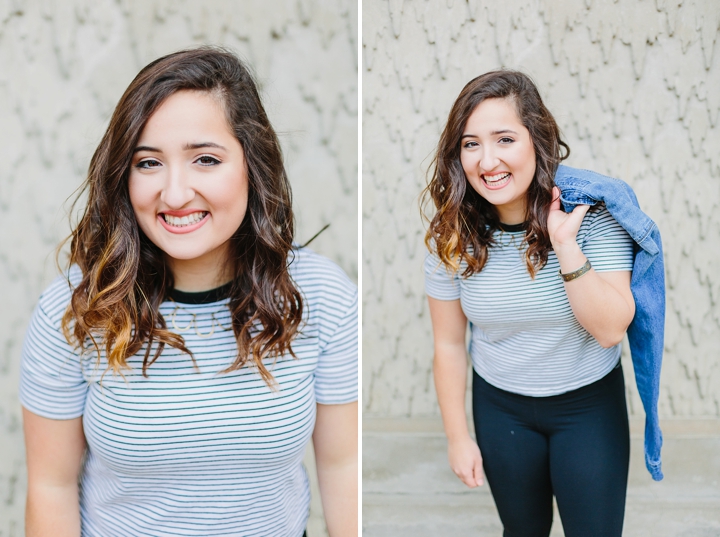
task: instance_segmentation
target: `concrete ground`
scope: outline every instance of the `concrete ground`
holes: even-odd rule
[[[449,469],[446,453],[446,441],[438,420],[397,420],[365,419],[363,426],[363,508],[362,515],[363,537],[395,537],[484,536],[501,537],[502,528],[487,485],[473,490],[466,488]],[[631,423],[632,437],[630,472],[624,537],[720,537],[720,420],[663,422],[664,437],[663,458],[664,481],[654,483],[645,469],[642,448],[642,423]],[[563,537],[560,520],[556,512],[551,537]]]

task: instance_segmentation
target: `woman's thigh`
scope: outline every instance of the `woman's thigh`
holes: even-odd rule
[[[548,419],[555,422],[548,425],[554,431],[549,437],[550,475],[566,537],[621,536],[624,516],[629,460],[629,430],[622,369],[617,368],[600,381],[565,395],[564,410],[554,409],[557,413],[549,413]]]
[[[505,537],[541,537],[549,535],[552,523],[552,500],[553,494],[549,464],[549,445],[547,436],[537,431],[533,425],[533,411],[530,399],[505,392],[490,385],[474,373],[473,386],[473,412],[476,434],[483,459],[484,471],[503,525]]]

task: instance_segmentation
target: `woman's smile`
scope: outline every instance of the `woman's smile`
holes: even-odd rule
[[[189,233],[198,229],[206,222],[210,216],[210,212],[191,209],[187,209],[182,211],[166,211],[158,214],[158,219],[163,227],[168,231],[172,233]]]
[[[504,187],[511,181],[512,175],[510,172],[501,172],[493,174],[482,174],[481,176],[483,180],[489,189],[499,189]]]

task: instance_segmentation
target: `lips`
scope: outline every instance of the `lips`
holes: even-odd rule
[[[157,215],[157,219],[164,229],[175,234],[180,234],[189,233],[199,228],[207,222],[210,213],[206,211],[191,210],[173,211],[162,212]]]
[[[171,215],[167,213],[161,213],[166,223],[172,226],[178,227],[182,227],[200,222],[208,213],[205,211],[198,211],[185,216],[179,216]]]
[[[498,189],[503,187],[509,183],[513,175],[509,172],[501,172],[494,174],[485,174],[481,175],[482,178],[487,188],[492,189]]]

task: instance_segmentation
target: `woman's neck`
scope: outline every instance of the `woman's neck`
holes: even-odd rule
[[[226,255],[218,256],[215,255],[211,256],[203,256],[199,258],[187,260],[175,259],[167,259],[173,274],[175,289],[186,292],[196,292],[205,291],[219,287],[233,279],[226,261]]]
[[[522,203],[517,203],[511,206],[498,206],[496,207],[499,219],[500,222],[507,225],[515,225],[523,223],[527,220],[526,208],[526,204],[523,199]]]

